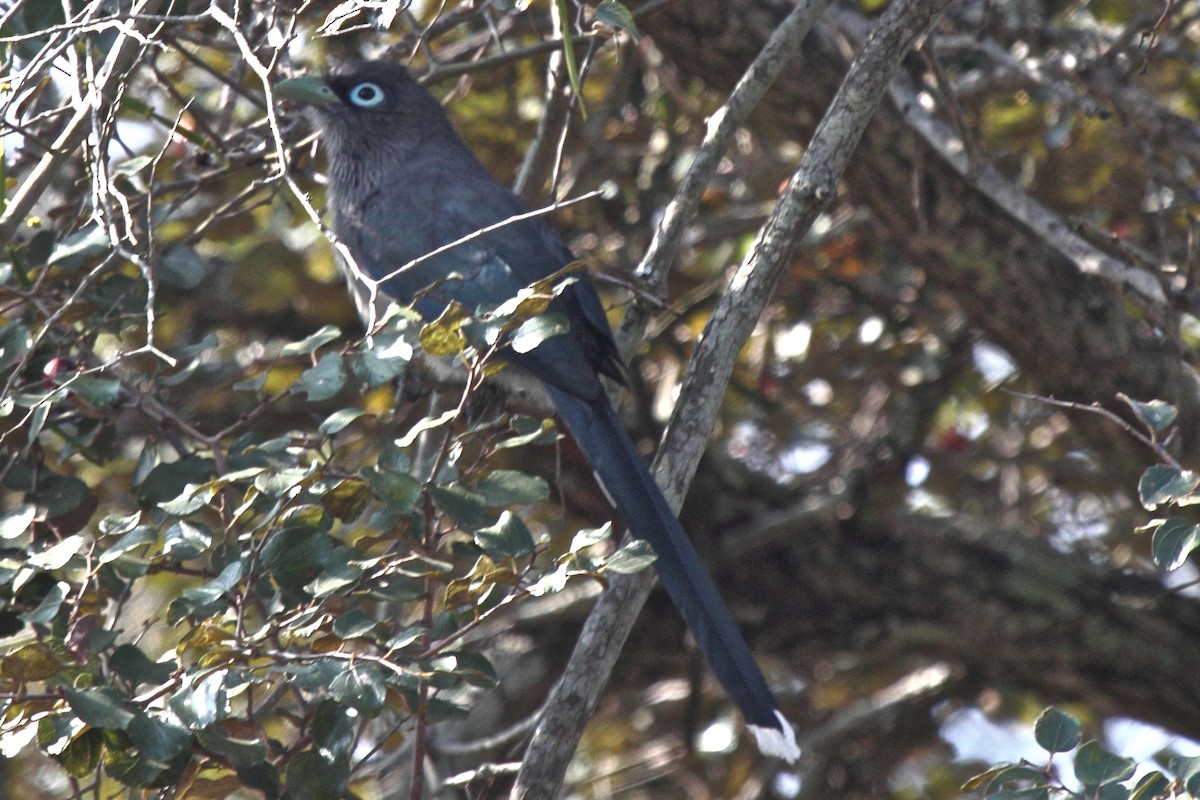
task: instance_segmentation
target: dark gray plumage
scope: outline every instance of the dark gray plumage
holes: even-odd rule
[[[329,159],[330,199],[336,232],[363,271],[378,280],[435,249],[529,211],[520,199],[493,178],[459,137],[438,102],[400,66],[381,62],[356,62],[340,66],[323,79],[301,78],[280,83],[277,95],[312,106]],[[793,761],[800,754],[793,733],[700,560],[607,400],[599,376],[622,380],[622,365],[603,309],[592,285],[584,279],[566,288],[550,307],[570,323],[569,332],[546,340],[530,352],[503,351],[506,359],[539,379],[634,536],[650,541],[657,555],[654,567],[722,684],[742,710],[761,750]],[[434,319],[453,300],[473,309],[497,305],[568,265],[574,258],[544,216],[511,223],[426,260],[381,285],[386,295],[413,305],[426,319]]]

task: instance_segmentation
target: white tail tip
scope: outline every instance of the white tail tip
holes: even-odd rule
[[[759,750],[762,754],[780,758],[790,763],[794,763],[799,757],[801,752],[797,743],[794,729],[780,711],[776,709],[775,713],[779,721],[779,728],[750,725],[746,726],[754,737]]]

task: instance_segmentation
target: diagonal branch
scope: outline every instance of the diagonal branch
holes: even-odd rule
[[[913,0],[892,3],[841,86],[791,181],[711,319],[685,377],[682,395],[660,451],[658,477],[675,505],[691,479],[717,415],[720,400],[740,347],[761,313],[800,240],[818,214],[832,201],[842,174],[862,134],[883,97],[889,78],[915,42],[932,24],[950,0]],[[557,793],[568,762],[633,623],[655,580],[651,572],[615,577],[586,624],[562,680],[535,733],[512,793],[513,798],[551,798]]]

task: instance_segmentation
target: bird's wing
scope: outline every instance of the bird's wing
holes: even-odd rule
[[[462,175],[449,176],[428,160],[401,181],[390,184],[339,216],[339,234],[346,239],[362,268],[376,280],[391,276],[381,287],[388,295],[407,302],[421,295],[416,307],[427,319],[438,315],[451,300],[473,309],[496,306],[517,295],[522,289],[561,270],[574,259],[544,216],[520,219],[529,213],[520,199],[484,172],[464,181]],[[602,393],[598,373],[620,379],[619,359],[602,306],[592,286],[585,278],[565,289],[550,307],[570,324],[569,333],[547,339],[531,353],[505,355],[544,381],[589,399]],[[429,258],[438,248],[463,239],[468,240]],[[421,258],[421,262],[397,275],[392,273]],[[484,235],[478,232],[499,225]]]

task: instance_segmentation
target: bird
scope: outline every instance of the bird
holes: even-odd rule
[[[327,208],[332,212],[334,233],[353,259],[339,259],[363,314],[375,293],[364,291],[363,272],[386,298],[412,306],[425,320],[434,321],[452,302],[473,310],[496,307],[577,260],[544,215],[532,215],[523,200],[493,176],[455,130],[442,105],[401,64],[379,60],[342,62],[323,74],[289,78],[274,85],[275,96],[304,106],[319,133],[327,160]],[[614,410],[603,386],[602,376],[624,384],[624,366],[598,293],[586,276],[560,290],[549,309],[568,322],[568,329],[521,353],[509,347],[499,353],[513,369],[538,381],[633,537],[649,542],[657,574],[722,686],[741,711],[761,753],[794,762],[801,754],[794,733],[700,558]]]

